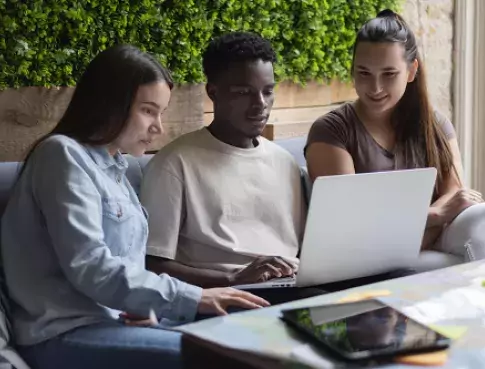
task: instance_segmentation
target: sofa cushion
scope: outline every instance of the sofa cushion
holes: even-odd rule
[[[140,157],[136,157],[129,155],[125,155],[125,159],[126,159],[129,165],[126,174],[127,178],[134,189],[137,195],[140,195],[142,177],[146,166],[153,156],[152,154],[147,154]]]
[[[279,139],[275,140],[274,142],[289,152],[295,158],[297,162],[300,167],[306,167],[306,160],[304,156],[303,150],[306,143],[307,136],[302,136],[300,137],[295,137],[291,138]]]
[[[17,162],[5,162],[0,164],[0,216],[2,215],[7,203],[10,192],[20,170],[21,164]]]

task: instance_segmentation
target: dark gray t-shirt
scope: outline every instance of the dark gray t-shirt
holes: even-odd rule
[[[395,155],[379,145],[366,129],[364,125],[358,117],[352,103],[347,103],[317,119],[311,128],[309,133],[306,147],[315,142],[322,142],[342,148],[349,152],[353,160],[356,173],[363,173],[384,171],[400,169],[409,169],[410,166],[395,160]],[[436,111],[435,113],[439,124],[448,139],[455,138],[455,131],[451,122],[443,115]]]

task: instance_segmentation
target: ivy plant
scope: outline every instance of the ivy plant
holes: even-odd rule
[[[373,17],[380,10],[386,8],[399,9],[400,0],[145,0],[7,0],[0,0],[0,89],[23,86],[73,86],[88,63],[96,54],[113,44],[122,43],[132,44],[152,53],[173,72],[175,80],[179,83],[198,83],[204,80],[201,63],[202,52],[212,37],[234,30],[256,31],[271,41],[278,55],[276,73],[279,80],[290,80],[303,83],[309,80],[327,81],[331,79],[348,80],[352,46],[356,32],[365,21]]]

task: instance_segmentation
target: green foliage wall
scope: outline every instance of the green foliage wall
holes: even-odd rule
[[[279,79],[290,79],[295,81],[339,79],[344,80],[349,77],[350,53],[356,30],[367,20],[386,7],[396,9],[400,0],[22,0],[0,0],[0,88],[37,85],[44,86],[57,86],[74,85],[86,65],[98,52],[115,43],[130,43],[153,53],[171,69],[177,82],[202,82],[201,53],[212,36],[233,30],[250,30],[258,32],[271,40],[279,56],[276,72]]]

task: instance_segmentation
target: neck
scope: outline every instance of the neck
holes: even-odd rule
[[[119,148],[112,144],[111,144],[107,146],[107,149],[110,155],[112,156],[116,155],[117,151],[118,153]]]
[[[234,129],[232,125],[226,122],[219,120],[214,120],[208,127],[209,132],[216,138],[221,141],[229,145],[241,148],[252,148],[257,146],[257,140],[255,143],[255,139],[244,136],[239,132]]]
[[[384,127],[392,127],[391,121],[391,117],[393,110],[391,109],[381,112],[377,112],[371,111],[365,107],[360,100],[357,100],[354,105],[354,106],[359,117],[362,121],[368,124]]]

